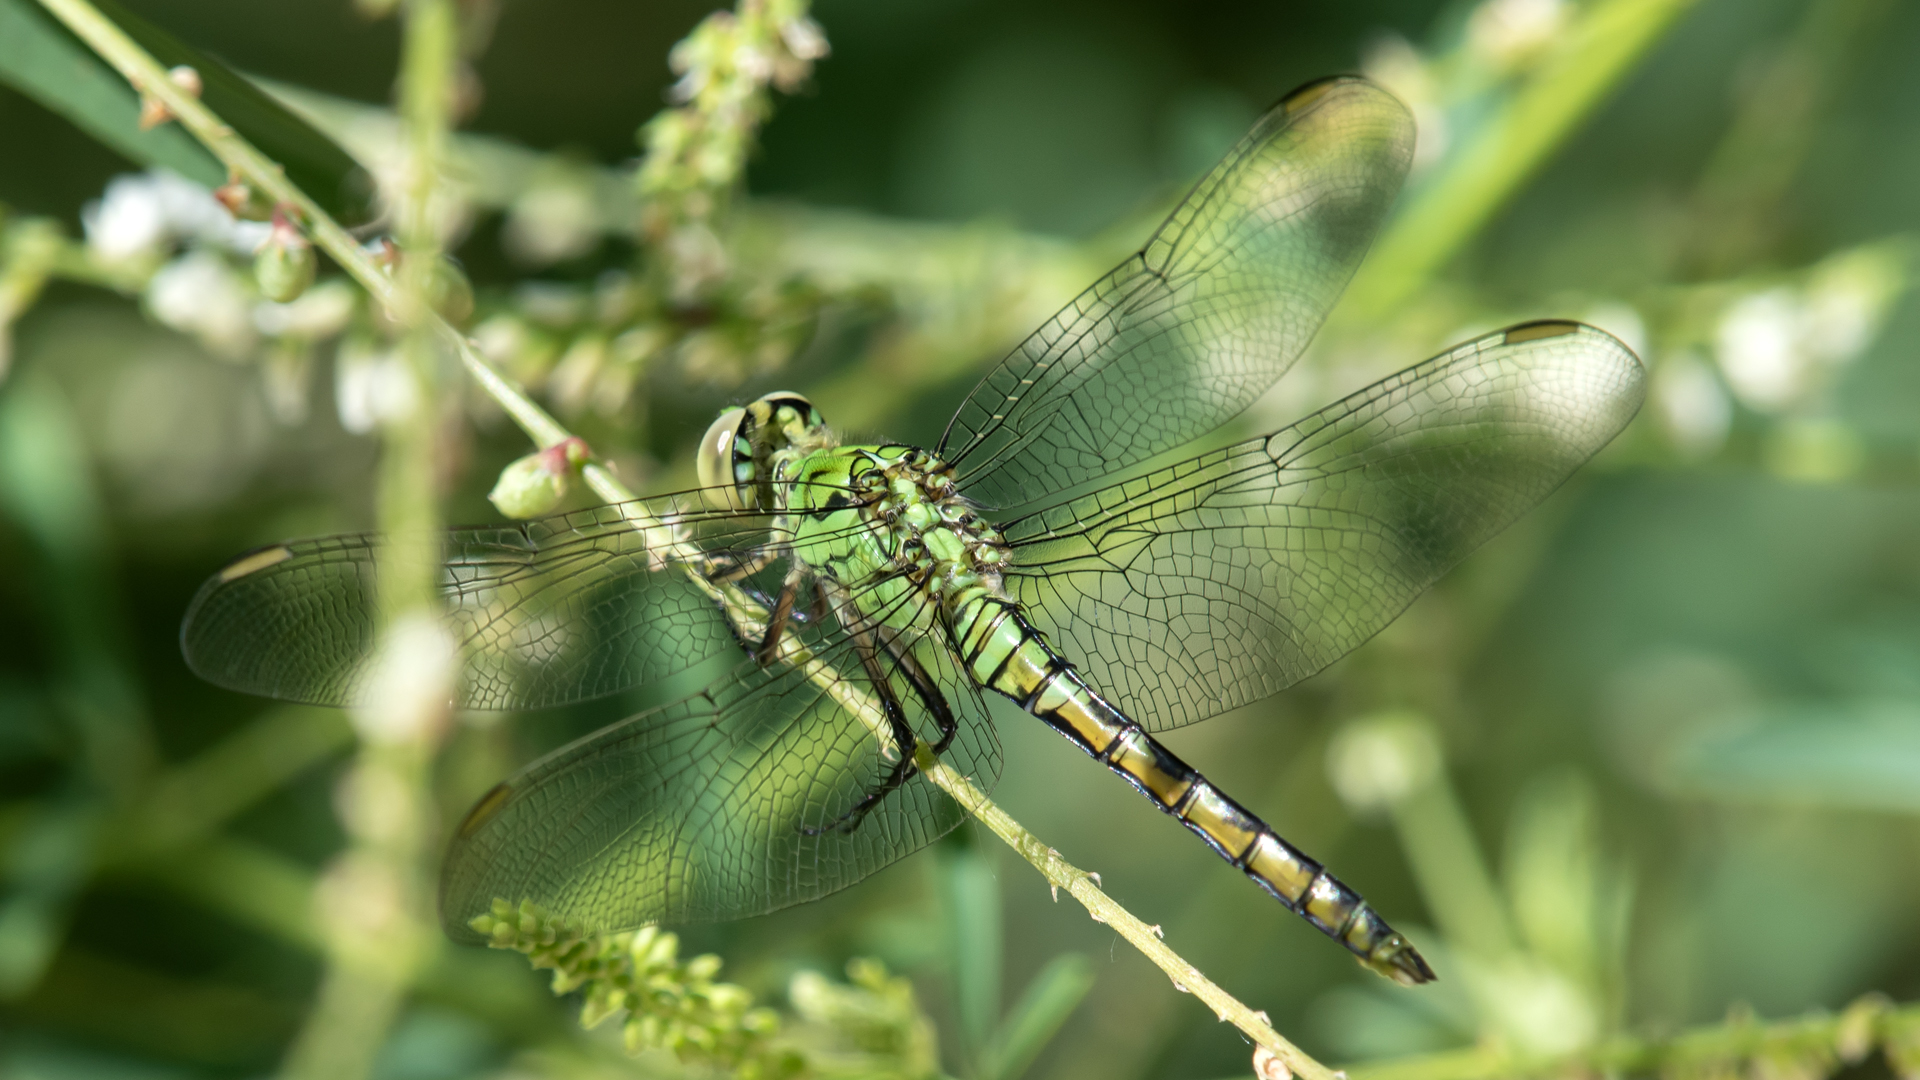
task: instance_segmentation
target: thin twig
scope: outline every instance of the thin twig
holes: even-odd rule
[[[175,86],[162,66],[85,0],[41,0],[42,4],[132,83],[136,90],[159,99],[187,129],[235,173],[276,201],[295,205],[308,223],[313,240],[390,312],[396,306],[395,283],[336,221],[285,177],[281,169],[220,120],[200,100]],[[1073,867],[992,802],[972,781],[920,748],[921,767],[928,779],[982,821],[1056,886],[1066,888],[1097,920],[1112,926],[1168,975],[1178,989],[1190,992],[1299,1075],[1314,1080],[1334,1080],[1335,1074],[1277,1033],[1260,1015],[1214,984],[1159,939],[1148,926],[1099,889],[1088,874]],[[586,481],[603,500],[617,504],[632,526],[648,535],[650,549],[684,566],[695,581],[722,603],[748,640],[766,623],[767,611],[736,586],[715,585],[696,572],[702,553],[651,516],[614,474],[592,463],[583,470]],[[428,310],[418,316],[457,352],[465,369],[542,449],[566,441],[572,434],[507,378],[492,368],[458,330]],[[794,664],[877,733],[887,730],[879,705],[789,635],[781,639],[781,660]]]

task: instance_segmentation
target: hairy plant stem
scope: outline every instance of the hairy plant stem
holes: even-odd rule
[[[1877,1049],[1895,1076],[1912,1077],[1920,1066],[1920,1005],[1897,1006],[1878,994],[1869,994],[1837,1014],[1823,1012],[1771,1022],[1757,1020],[1749,1013],[1736,1012],[1720,1022],[1659,1039],[1617,1036],[1572,1053],[1550,1056],[1527,1056],[1491,1044],[1354,1066],[1347,1071],[1353,1080],[1516,1080],[1528,1077],[1609,1076],[1657,1076],[1686,1080],[1733,1076],[1828,1077],[1841,1067],[1858,1065]]]
[[[387,693],[353,714],[361,746],[339,799],[350,845],[329,868],[319,891],[329,961],[314,1008],[289,1052],[284,1072],[290,1077],[317,1080],[366,1077],[406,998],[439,941],[434,925],[430,861],[438,839],[431,787],[433,764],[451,719],[449,702],[455,650],[438,617],[439,518],[435,486],[438,433],[442,419],[441,366],[445,322],[433,314],[434,283],[443,257],[436,189],[445,170],[459,32],[452,0],[411,0],[406,6],[399,103],[407,138],[407,165],[395,206],[401,251],[388,309],[402,328],[399,358],[408,390],[383,418],[376,514],[387,541],[379,554],[377,661]]]
[[[405,259],[398,285],[345,229],[285,177],[283,171],[224,123],[197,98],[181,90],[167,77],[166,70],[86,0],[39,0],[50,11],[132,83],[136,90],[160,100],[181,124],[235,173],[276,202],[290,203],[298,209],[314,241],[399,321],[453,349],[466,372],[544,449],[572,437],[565,427],[479,356],[465,336],[423,304],[408,301],[405,263],[431,264],[427,259]],[[1333,1080],[1334,1072],[1279,1035],[1263,1017],[1218,987],[1166,945],[1155,931],[1101,891],[1088,873],[1073,867],[1001,809],[967,777],[934,758],[923,746],[919,751],[922,772],[1039,870],[1054,887],[1066,888],[1096,920],[1112,926],[1170,977],[1177,988],[1194,994],[1297,1075],[1312,1080]],[[714,584],[698,572],[702,559],[697,549],[673,536],[614,474],[599,464],[588,464],[582,474],[598,496],[621,507],[634,528],[648,535],[650,547],[684,568],[697,585],[722,604],[748,641],[762,635],[768,612],[737,586]],[[886,723],[879,706],[788,636],[783,639],[780,658],[804,671],[884,738]],[[409,70],[401,76],[404,93],[418,74]],[[439,7],[449,0],[414,3],[417,8]],[[429,138],[412,127],[416,139]]]

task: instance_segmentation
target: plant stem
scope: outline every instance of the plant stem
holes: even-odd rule
[[[1162,941],[1158,928],[1145,924],[1100,889],[1088,873],[1073,866],[980,792],[969,780],[938,759],[923,744],[915,753],[919,769],[1044,875],[1052,887],[1066,889],[1097,921],[1111,926],[1146,957],[1166,972],[1180,991],[1192,993],[1210,1007],[1221,1020],[1231,1022],[1257,1044],[1273,1052],[1295,1076],[1316,1080],[1334,1080],[1336,1074],[1273,1030],[1264,1013],[1253,1011],[1214,983]]]
[[[1448,156],[1447,168],[1418,187],[1352,282],[1334,317],[1342,327],[1363,327],[1392,313],[1466,244],[1563,142],[1643,53],[1662,38],[1662,31],[1696,0],[1605,0],[1586,7],[1535,76],[1483,124],[1470,143]]]
[[[161,100],[181,123],[235,173],[276,201],[298,207],[316,243],[397,318],[409,315],[456,351],[466,371],[543,449],[572,437],[566,428],[480,357],[462,334],[430,310],[406,304],[390,278],[343,228],[286,178],[281,170],[198,101],[167,79],[165,69],[85,0],[41,0],[42,4],[140,90]],[[1196,994],[1223,1020],[1231,1021],[1253,1042],[1271,1051],[1297,1075],[1316,1080],[1333,1080],[1334,1074],[1274,1031],[1263,1015],[1237,1001],[1163,943],[1153,930],[1097,888],[1088,874],[1070,865],[991,801],[971,780],[936,759],[923,747],[918,751],[926,777],[977,817],[1057,886],[1066,888],[1097,920],[1111,925],[1172,979],[1177,988]],[[765,625],[766,611],[736,586],[713,585],[695,572],[701,553],[673,537],[611,472],[598,465],[588,465],[583,474],[592,490],[609,503],[620,503],[633,527],[649,534],[649,546],[686,567],[690,575],[723,604],[748,641]],[[792,634],[783,638],[780,658],[815,677],[841,704],[863,718],[884,739],[887,726],[879,706],[804,650]]]
[[[1346,1071],[1353,1080],[1511,1080],[1524,1077],[1603,1075],[1716,1076],[1761,1075],[1818,1077],[1831,1075],[1839,1064],[1858,1065],[1877,1047],[1885,1053],[1895,1075],[1912,1076],[1920,1055],[1920,1005],[1895,1006],[1877,995],[1868,995],[1836,1015],[1824,1012],[1767,1023],[1739,1016],[1660,1040],[1621,1036],[1581,1051],[1548,1057],[1527,1057],[1484,1046],[1354,1066]],[[1736,1067],[1749,1059],[1766,1066],[1749,1070]]]
[[[436,504],[437,445],[443,410],[442,343],[447,327],[432,311],[443,260],[438,193],[445,170],[458,40],[454,0],[410,0],[406,7],[399,94],[408,150],[405,178],[395,203],[402,252],[389,304],[402,328],[402,376],[410,385],[383,424],[376,514],[386,540],[377,557],[376,680],[384,684],[353,717],[362,744],[339,800],[350,846],[329,868],[319,894],[330,959],[315,1006],[287,1056],[286,1075],[317,1080],[364,1078],[439,940],[433,925],[430,854],[437,832],[431,787],[432,766],[449,725],[455,647],[439,616],[440,522]]]

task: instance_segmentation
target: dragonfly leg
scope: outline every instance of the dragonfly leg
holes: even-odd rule
[[[773,561],[777,554],[772,544],[754,550],[751,554],[745,555],[730,553],[708,556],[712,565],[706,576],[716,584],[727,584],[739,581],[763,569]]]
[[[956,735],[958,723],[950,707],[937,686],[910,652],[895,639],[889,642],[889,649],[926,709],[933,716],[940,738],[930,749],[936,756],[946,752]]]
[[[803,564],[795,560],[785,580],[773,610],[769,617],[764,637],[755,651],[756,660],[763,666],[771,663],[777,656],[778,646],[792,615],[796,594],[801,581],[807,575]]]
[[[869,812],[880,804],[889,794],[903,786],[915,771],[914,754],[918,740],[907,720],[867,633],[855,630],[852,635],[858,655],[867,672],[872,689],[880,699],[899,756],[884,779],[847,812],[834,821],[820,827],[802,826],[800,831],[807,835],[820,835],[833,830],[851,834]]]

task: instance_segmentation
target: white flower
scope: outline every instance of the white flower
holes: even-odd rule
[[[149,282],[145,298],[149,310],[157,322],[193,336],[214,353],[234,359],[245,354],[254,344],[255,334],[251,318],[251,299],[238,275],[222,258],[209,252],[197,250],[181,256],[159,270]]]
[[[1722,318],[1716,337],[1716,354],[1720,366],[1735,394],[1746,404],[1759,411],[1774,411],[1792,402],[1804,389],[1807,379],[1807,358],[1800,346],[1801,309],[1790,289],[1778,288],[1746,297],[1732,304]]]
[[[1406,38],[1394,33],[1386,33],[1376,38],[1367,46],[1362,59],[1362,70],[1408,105],[1414,116],[1417,135],[1411,168],[1417,174],[1442,156],[1450,143],[1448,118],[1439,98],[1439,90],[1430,68],[1418,51]]]
[[[511,204],[501,239],[511,256],[529,265],[544,266],[590,252],[600,239],[600,229],[590,176],[577,169],[554,170],[540,176]]]
[[[344,281],[333,279],[315,285],[295,300],[285,304],[263,301],[253,308],[253,324],[263,334],[274,337],[291,336],[311,341],[330,337],[344,329],[353,312],[356,300],[356,290]]]
[[[1384,713],[1348,724],[1336,733],[1327,750],[1327,769],[1334,789],[1344,802],[1357,810],[1368,812],[1388,808],[1431,783],[1440,770],[1441,751],[1427,722],[1412,714]]]
[[[1905,286],[1905,256],[1878,245],[1846,252],[1823,261],[1807,284],[1803,331],[1805,347],[1814,358],[1828,364],[1843,364],[1862,352],[1877,338],[1889,307]]]
[[[1559,32],[1567,17],[1567,6],[1563,0],[1486,0],[1469,16],[1468,39],[1471,48],[1483,56],[1502,63],[1517,60],[1545,45]]]
[[[101,199],[88,203],[81,215],[87,242],[101,258],[111,261],[121,261],[156,250],[169,239],[166,215],[161,200],[146,175],[124,175],[115,178],[109,183]]]
[[[270,230],[268,223],[237,221],[206,187],[167,171],[157,169],[141,174],[127,174],[112,179],[101,199],[83,209],[82,220],[88,243],[104,260],[119,261],[161,251],[177,243],[192,240],[244,254],[252,253],[264,240]]]
[[[1719,381],[1698,354],[1688,351],[1666,358],[1655,371],[1653,398],[1659,414],[1674,444],[1688,456],[1703,457],[1718,451],[1727,438],[1732,423],[1732,405]]]
[[[342,343],[336,355],[336,406],[342,427],[353,434],[368,434],[381,424],[402,420],[411,415],[419,401],[414,379],[398,352],[376,348],[365,342],[351,340]]]
[[[451,708],[457,647],[437,618],[419,613],[402,616],[387,628],[365,674],[365,703],[350,714],[353,726],[361,738],[371,743],[389,745],[423,741],[443,721]]]
[[[1617,338],[1639,357],[1645,357],[1648,340],[1645,323],[1638,311],[1629,304],[1615,301],[1605,301],[1594,304],[1583,316],[1584,321],[1609,333]]]

